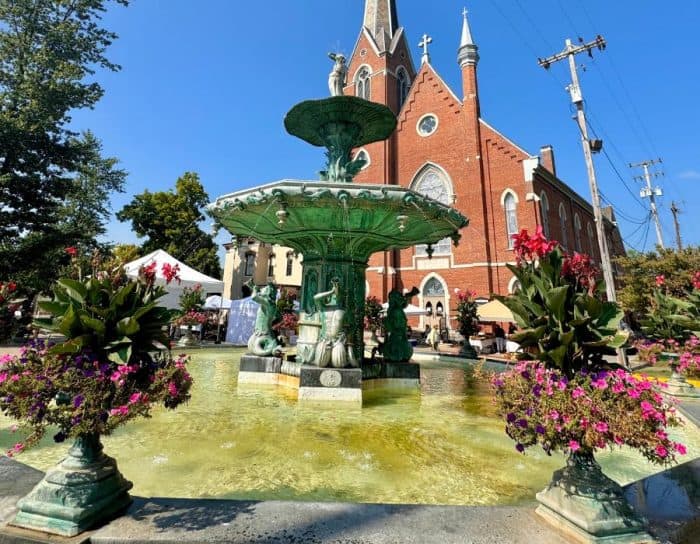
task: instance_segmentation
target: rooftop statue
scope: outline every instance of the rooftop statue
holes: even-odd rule
[[[342,96],[347,74],[347,69],[345,56],[339,53],[329,53],[328,55],[335,63],[329,76],[328,83],[331,96]]]

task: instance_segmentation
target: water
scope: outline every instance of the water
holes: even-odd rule
[[[549,457],[534,447],[523,456],[515,451],[513,442],[505,436],[501,422],[494,415],[486,384],[475,381],[463,363],[427,363],[422,366],[422,392],[366,391],[364,408],[349,409],[334,405],[298,405],[294,389],[256,386],[237,391],[238,360],[243,350],[195,350],[190,368],[195,380],[191,402],[175,411],[156,410],[152,419],[133,422],[103,440],[106,452],[117,459],[122,473],[135,483],[133,493],[142,496],[208,498],[322,500],[365,502],[477,505],[515,504],[530,501],[564,462],[562,455]],[[660,470],[630,450],[598,455],[606,473],[623,484]],[[53,444],[48,437],[39,446],[20,455],[18,459],[44,471],[59,461],[69,446]],[[689,448],[688,460],[700,456],[700,432],[689,428],[676,433]],[[0,416],[0,448],[7,449],[18,438],[10,433],[10,421]]]

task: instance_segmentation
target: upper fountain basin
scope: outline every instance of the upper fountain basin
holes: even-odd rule
[[[457,242],[459,229],[468,225],[468,219],[452,208],[404,187],[389,185],[335,183],[297,180],[283,180],[258,187],[221,196],[209,206],[209,210],[218,222],[231,232],[240,236],[251,236],[263,242],[287,246],[301,253],[335,254],[340,253],[364,260],[377,251],[406,248],[418,244],[432,244],[450,236]]]

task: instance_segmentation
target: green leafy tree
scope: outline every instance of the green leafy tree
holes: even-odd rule
[[[120,221],[130,221],[133,229],[139,237],[147,238],[142,246],[143,253],[147,253],[159,249],[163,249],[179,260],[204,273],[217,278],[222,275],[216,246],[211,236],[200,229],[200,223],[206,218],[202,210],[210,201],[196,173],[187,172],[176,181],[175,190],[156,192],[145,191],[137,196],[116,215]]]
[[[61,263],[56,258],[60,249],[73,244],[63,222],[64,200],[70,199],[76,178],[85,173],[96,152],[95,141],[81,138],[68,128],[73,110],[93,107],[103,94],[103,88],[91,78],[98,68],[116,71],[120,68],[106,58],[105,51],[117,36],[99,25],[100,18],[111,0],[0,0],[0,277],[11,277],[32,289],[46,288]],[[127,6],[127,0],[113,0]]]
[[[459,331],[465,340],[467,344],[470,337],[479,331],[477,311],[477,306],[475,298],[475,293],[472,291],[460,291],[458,294],[457,319],[459,326]]]
[[[693,274],[700,269],[700,247],[689,247],[680,251],[672,249],[660,249],[654,252],[642,253],[631,251],[626,256],[616,259],[616,263],[622,268],[623,273],[618,277],[622,285],[617,294],[618,301],[623,309],[637,321],[646,314],[651,302],[656,285],[656,277],[663,277],[665,291],[670,295],[677,297],[682,297],[692,289],[692,282]]]

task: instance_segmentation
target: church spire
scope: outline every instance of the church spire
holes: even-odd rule
[[[395,0],[365,0],[364,26],[368,31],[378,46],[380,52],[384,52],[389,49],[391,42],[399,27]]]
[[[463,24],[460,45],[458,52],[458,62],[462,67],[470,65],[474,66],[479,62],[478,47],[474,44],[467,17],[467,11],[465,7],[463,11]]]

